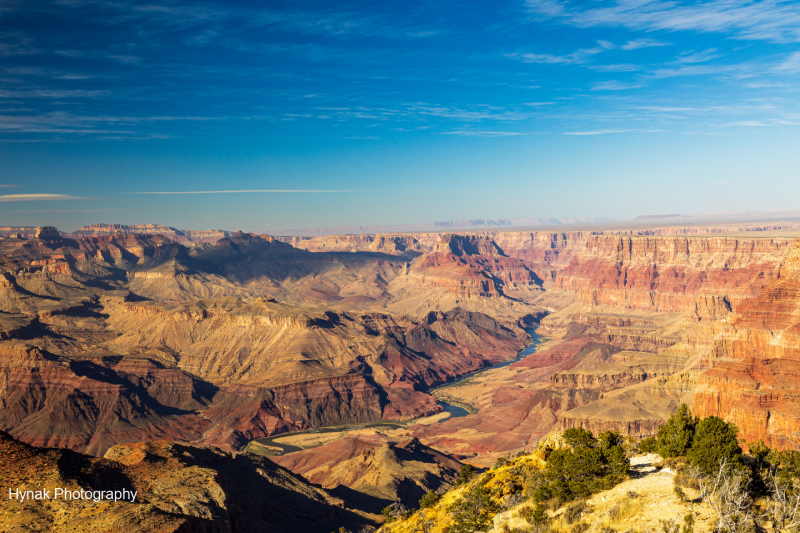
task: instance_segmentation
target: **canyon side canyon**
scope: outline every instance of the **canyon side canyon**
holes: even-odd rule
[[[225,231],[183,231],[163,226],[94,225],[69,234],[50,228],[22,229],[0,240],[0,442],[3,479],[97,485],[118,478],[150,495],[139,504],[116,510],[115,527],[136,516],[162,531],[334,530],[333,524],[378,524],[380,509],[391,502],[418,501],[421,494],[453,483],[463,462],[489,467],[497,457],[528,448],[553,431],[580,426],[596,432],[611,429],[639,438],[651,436],[682,402],[700,416],[716,415],[737,425],[745,442],[761,441],[780,450],[794,446],[800,425],[800,224],[741,224],[554,231],[515,230],[282,237]],[[332,426],[345,428],[284,455],[263,458],[255,440]],[[24,511],[43,528],[68,527],[83,511],[57,512],[40,507]],[[273,491],[272,506],[235,504],[257,491]],[[453,417],[441,402],[466,408],[473,414]],[[508,365],[489,368],[514,359],[537,338],[536,350]],[[184,484],[205,496],[193,501]],[[1,513],[16,513],[5,501]]]

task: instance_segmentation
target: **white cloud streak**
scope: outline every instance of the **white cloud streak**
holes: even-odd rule
[[[563,132],[564,135],[579,136],[599,135],[623,133],[627,132],[638,131],[633,129],[605,129],[603,130],[584,131],[568,132]]]
[[[41,193],[37,194],[28,194],[6,195],[0,195],[0,202],[31,201],[41,201],[64,200],[79,200],[92,199],[87,197],[82,197],[60,194],[54,194]]]
[[[493,137],[516,136],[523,136],[528,135],[527,133],[502,131],[481,131],[461,130],[457,130],[459,131],[443,132],[440,134],[449,135],[455,135],[475,137]]]
[[[253,189],[249,190],[220,190],[198,191],[161,191],[133,192],[127,193],[137,195],[189,195],[212,194],[231,194],[254,193],[311,193],[315,194],[322,193],[346,193],[373,192],[381,191],[378,189],[349,190],[329,190],[321,189],[317,190],[297,189]]]
[[[685,54],[678,58],[678,63],[690,64],[707,62],[717,58],[721,57],[717,52],[716,54],[716,49],[712,48],[701,52]]]
[[[602,52],[605,48],[599,47],[587,49],[580,49],[568,55],[555,55],[544,53],[540,53],[511,54],[507,57],[518,58],[526,63],[553,64],[569,65],[586,63],[592,56]]]
[[[627,51],[650,47],[657,47],[668,46],[671,44],[651,39],[635,39],[637,40],[632,40],[621,46],[622,49]]]
[[[795,73],[800,72],[800,51],[793,53],[782,63],[777,67],[777,70],[782,72],[789,73]]]
[[[612,91],[627,90],[634,89],[642,87],[642,84],[630,83],[624,83],[617,81],[613,81],[600,82],[595,84],[592,88],[593,91],[606,91],[604,90]]]

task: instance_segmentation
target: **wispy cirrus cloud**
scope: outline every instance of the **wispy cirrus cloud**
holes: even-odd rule
[[[440,133],[444,135],[454,135],[472,137],[498,137],[521,136],[529,135],[527,134],[529,133],[505,131],[484,131],[462,130],[456,130],[458,131],[442,132]]]
[[[579,131],[567,132],[563,132],[564,135],[577,136],[603,135],[608,134],[613,134],[624,133],[628,132],[639,131],[634,129],[600,129],[602,130]]]
[[[454,108],[442,106],[419,104],[409,106],[405,112],[411,115],[416,115],[427,116],[471,122],[487,120],[508,121],[517,121],[524,120],[531,117],[531,113],[512,111],[497,107],[488,105],[476,106],[472,109]]]
[[[721,57],[721,56],[714,47],[700,52],[686,53],[681,55],[677,60],[678,63],[690,64],[707,62]]]
[[[798,51],[793,53],[784,61],[776,67],[776,70],[786,73],[795,73],[800,72],[800,51]]]
[[[634,30],[699,31],[709,33],[724,33],[740,39],[763,40],[778,42],[800,42],[800,4],[792,1],[772,0],[713,0],[700,3],[678,2],[670,0],[635,1],[619,0],[603,7],[573,8],[566,3],[553,0],[527,0],[528,9],[535,15],[559,19],[576,27],[623,27]]]
[[[746,120],[740,121],[732,122],[720,125],[720,127],[766,127],[774,125],[761,120]]]
[[[146,116],[80,115],[64,112],[52,112],[39,115],[5,114],[0,114],[0,133],[12,134],[16,133],[35,134],[69,134],[114,136],[121,139],[120,135],[127,139],[138,138],[155,138],[163,133],[150,132],[145,135],[136,136],[135,128],[142,124],[168,124],[186,122],[250,121],[266,118],[261,116],[241,116],[237,117],[225,116]]]
[[[34,98],[49,98],[53,99],[70,98],[97,98],[103,96],[108,95],[110,91],[104,90],[85,90],[81,89],[69,90],[47,89],[32,89],[30,90],[0,90],[0,98],[7,99]]]
[[[611,80],[612,81],[599,82],[594,84],[592,88],[593,91],[612,91],[629,90],[638,88],[642,87],[642,84],[636,83],[627,83]]]
[[[580,49],[570,54],[564,55],[556,55],[545,53],[535,53],[507,54],[507,57],[519,59],[526,63],[552,64],[569,65],[586,63],[593,56],[602,52],[605,48],[599,47]]]
[[[625,63],[623,64],[617,64],[595,65],[590,66],[591,69],[601,72],[633,72],[643,70],[644,67],[634,64],[629,64]]]
[[[620,48],[627,51],[641,49],[641,48],[656,47],[668,46],[671,44],[653,39],[636,39],[628,41],[626,44],[620,46]]]
[[[105,209],[50,209],[28,210],[22,210],[8,211],[11,213],[82,213],[105,212],[110,212],[119,211],[119,209],[114,209],[109,208]]]
[[[753,65],[741,64],[725,65],[727,64],[693,64],[689,64],[663,67],[654,69],[651,74],[654,78],[658,79],[688,76],[701,76],[725,74],[730,75],[734,74],[743,75],[748,73],[754,71]]]
[[[194,195],[217,194],[234,194],[257,193],[298,193],[302,194],[339,193],[349,193],[372,192],[380,191],[377,189],[343,190],[327,189],[249,189],[245,190],[217,190],[195,191],[158,191],[130,192],[127,194],[136,195]]]
[[[38,193],[34,194],[0,195],[0,202],[36,201],[70,200],[82,200],[93,199],[88,197],[82,197],[60,194]]]

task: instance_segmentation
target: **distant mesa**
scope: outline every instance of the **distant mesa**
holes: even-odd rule
[[[688,215],[682,214],[666,214],[662,215],[640,215],[632,220],[656,220],[672,218],[688,218]]]
[[[542,226],[579,224],[586,223],[611,222],[617,220],[612,218],[521,218],[519,219],[474,219],[413,224],[395,225],[362,226],[326,227],[295,229],[286,229],[270,230],[271,234],[284,237],[303,236],[342,235],[349,234],[357,235],[368,234],[416,232],[466,230],[488,230],[500,228],[515,228]]]
[[[160,235],[176,242],[185,244],[198,243],[214,243],[218,240],[234,234],[234,232],[222,230],[201,230],[197,231],[177,229],[173,227],[156,224],[136,224],[132,225],[116,224],[94,224],[79,228],[71,235],[77,238],[113,235],[121,233],[128,234]]]
[[[56,227],[48,226],[44,226],[42,227],[38,227],[34,235],[34,238],[45,241],[60,240],[61,236]]]
[[[504,255],[495,242],[489,238],[480,236],[470,235],[445,234],[433,251],[443,253],[451,253],[456,256],[471,255]]]

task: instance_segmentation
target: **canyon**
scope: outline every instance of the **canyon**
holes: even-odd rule
[[[681,402],[701,416],[715,415],[736,423],[745,442],[762,441],[780,450],[793,446],[800,431],[800,250],[793,222],[744,222],[736,224],[604,228],[578,231],[494,230],[279,237],[239,232],[191,232],[155,225],[103,225],[65,234],[49,227],[0,239],[0,422],[6,453],[58,460],[57,453],[85,463],[116,460],[118,469],[138,469],[120,459],[133,454],[171,459],[177,450],[216,454],[209,469],[243,456],[282,469],[275,479],[296,475],[291,489],[319,503],[321,517],[330,508],[345,509],[353,523],[376,523],[381,506],[392,501],[411,503],[423,493],[451,485],[462,462],[488,467],[499,457],[527,449],[553,431],[580,426],[596,432],[612,429],[639,438],[652,435]],[[342,436],[268,459],[241,451],[254,440],[331,426],[344,427]],[[173,504],[164,502],[146,513],[177,531],[195,519],[158,514]],[[532,354],[503,367],[531,342],[533,328],[542,342]],[[438,399],[472,408],[469,416],[449,416]],[[217,506],[200,514],[219,525],[230,508]],[[384,420],[394,426],[349,430]]]

